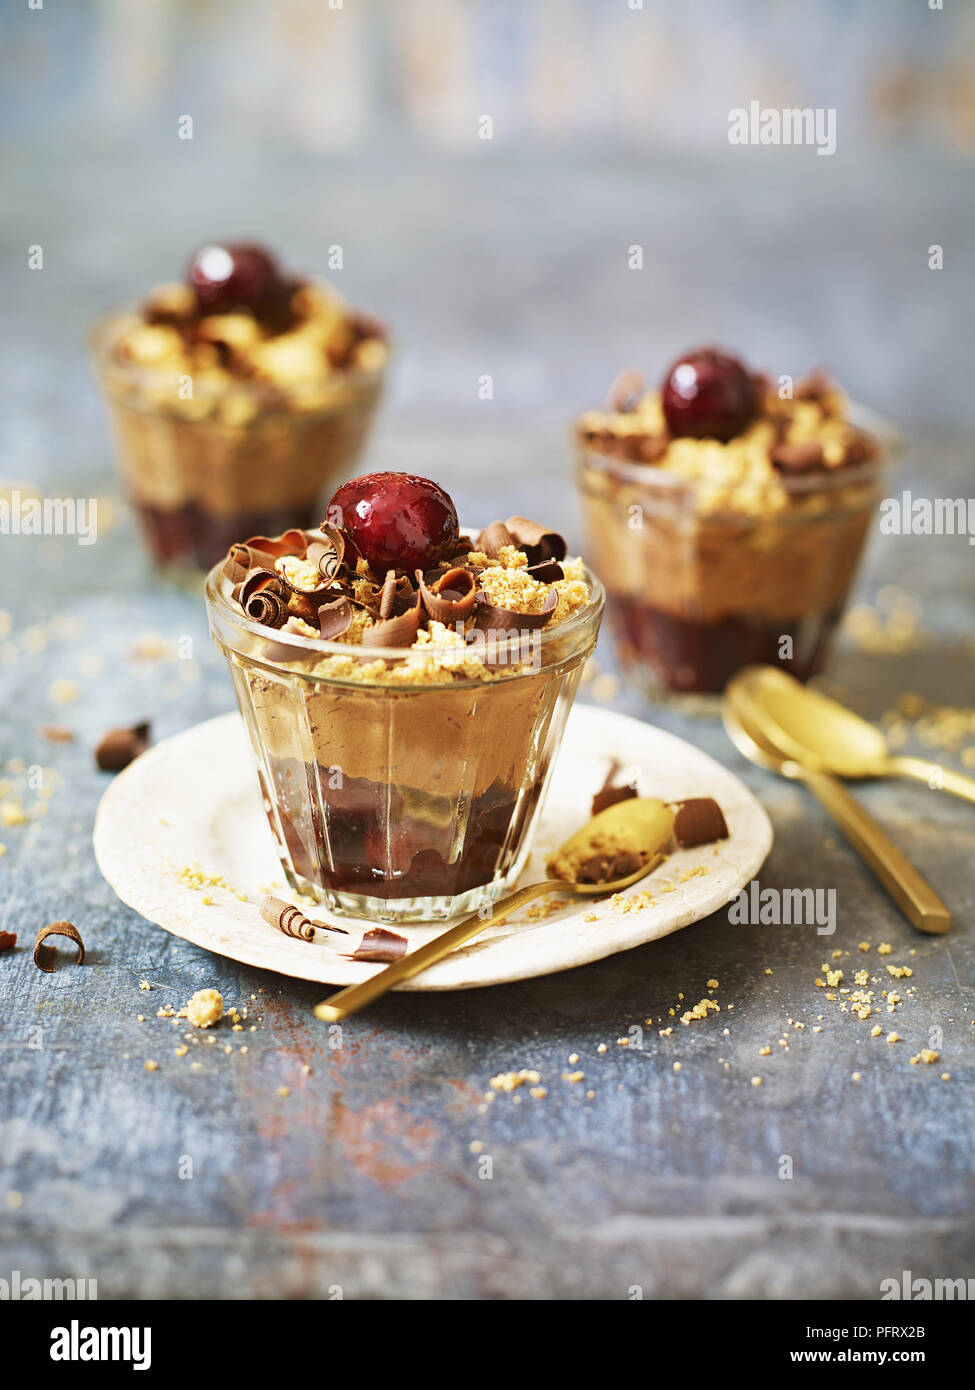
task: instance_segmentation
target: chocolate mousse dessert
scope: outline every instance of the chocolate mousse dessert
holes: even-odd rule
[[[265,808],[291,887],[349,915],[404,921],[443,917],[494,900],[520,871],[584,660],[593,650],[602,609],[602,589],[579,558],[567,558],[562,536],[517,515],[468,535],[461,531],[453,501],[435,482],[410,475],[379,472],[353,479],[337,490],[317,531],[292,528],[278,537],[252,536],[235,543],[208,578],[207,593],[211,629],[229,664],[258,765]]]
[[[779,664],[804,681],[820,669],[855,576],[867,530],[880,496],[887,457],[879,439],[851,421],[845,397],[821,371],[793,383],[783,376],[776,385],[724,352],[706,347],[686,354],[670,366],[658,391],[646,391],[639,372],[625,371],[613,387],[606,409],[584,413],[576,422],[580,487],[594,566],[606,585],[611,623],[624,669],[650,693],[717,695],[737,669],[752,662]]]
[[[320,515],[324,496],[354,467],[377,404],[388,354],[385,328],[375,320],[347,308],[333,289],[319,281],[286,275],[264,247],[240,243],[212,244],[194,253],[182,283],[161,284],[137,307],[108,315],[96,325],[92,339],[98,375],[108,401],[125,482],[152,556],[163,565],[207,570],[237,537],[254,532],[274,533],[289,525],[312,526]]]

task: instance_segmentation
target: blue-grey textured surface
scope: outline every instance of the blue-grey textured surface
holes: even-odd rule
[[[0,637],[0,803],[26,807],[29,823],[0,826],[0,928],[19,932],[18,950],[0,956],[0,1274],[96,1276],[102,1296],[399,1296],[652,1296],[876,1296],[886,1275],[975,1275],[975,941],[975,809],[916,786],[869,785],[861,796],[946,898],[956,922],[947,940],[916,936],[802,791],[745,766],[719,729],[590,684],[586,691],[694,741],[741,773],[771,812],[777,839],[762,886],[836,888],[838,929],[732,926],[723,913],[661,942],[564,975],[455,996],[390,996],[347,1026],[338,1049],[310,1013],[322,989],[248,970],[177,941],[121,906],[94,867],[89,834],[106,777],[93,769],[91,746],[108,725],[148,716],[158,739],[233,706],[198,598],[154,584],[123,509],[94,545],[0,537],[1,603],[12,629]],[[566,442],[567,420],[630,361],[654,374],[677,349],[705,336],[742,348],[756,364],[793,372],[826,360],[857,396],[893,417],[909,440],[901,481],[922,496],[971,494],[972,173],[962,150],[927,149],[918,133],[849,141],[827,160],[810,150],[733,152],[702,137],[707,115],[675,76],[649,146],[455,142],[453,151],[375,137],[336,154],[298,147],[265,91],[246,142],[199,122],[193,143],[175,140],[175,113],[214,106],[183,49],[179,76],[125,128],[116,96],[61,88],[55,112],[14,85],[18,133],[4,148],[2,473],[49,495],[112,495],[108,435],[84,352],[85,325],[102,305],[176,273],[194,242],[223,230],[264,236],[299,266],[320,266],[323,246],[342,243],[348,296],[387,315],[398,338],[398,367],[367,461],[437,476],[470,519],[522,511],[549,517],[579,539]],[[863,713],[879,719],[905,690],[956,707],[972,701],[972,551],[964,539],[874,534],[859,598],[897,604],[891,584],[923,604],[921,644],[897,656],[843,643],[832,680]],[[907,965],[891,1045],[813,984],[834,949],[843,972]],[[252,1012],[245,1029],[174,1056],[181,1031],[154,1014],[207,984]],[[42,976],[29,957],[36,928],[63,916],[79,925],[89,963]],[[695,1004],[715,977],[723,1012],[664,1036],[643,1022]],[[896,35],[911,31],[923,83],[949,58],[899,6]],[[536,1068],[548,1095],[484,1094],[494,1074]],[[92,76],[90,27],[48,8],[29,22],[78,26],[81,71]],[[52,93],[71,47],[62,30],[38,68]],[[713,5],[711,14],[748,39],[747,6]],[[697,123],[691,150],[675,144],[683,100]],[[46,722],[71,726],[74,743],[48,744],[36,731]],[[937,1043],[939,1063],[911,1066],[908,1058]],[[946,246],[944,271],[927,269],[931,243]],[[644,246],[644,271],[627,270],[627,247]],[[26,269],[29,245],[44,246],[44,271]],[[76,682],[76,700],[59,704],[55,681]],[[480,375],[494,377],[494,400],[477,400]],[[477,91],[457,121],[485,108]]]

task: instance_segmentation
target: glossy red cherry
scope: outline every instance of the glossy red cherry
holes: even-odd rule
[[[329,505],[326,523],[341,527],[375,572],[382,574],[394,566],[403,569],[412,577],[415,569],[429,569],[451,553],[458,540],[460,527],[453,501],[441,487],[428,479],[403,473],[381,472],[354,478],[338,489]]]
[[[282,283],[275,261],[265,249],[257,245],[240,243],[210,243],[200,248],[191,259],[187,272],[187,282],[195,293],[201,310],[206,313],[224,313],[246,308],[259,317],[276,311],[282,292]]]
[[[714,439],[726,442],[744,431],[754,421],[758,408],[758,395],[753,377],[739,359],[708,347],[685,354],[668,369],[662,388],[663,412],[672,435]]]

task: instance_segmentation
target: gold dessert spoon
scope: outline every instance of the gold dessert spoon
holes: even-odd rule
[[[752,700],[746,671],[735,676],[726,688],[722,703],[722,718],[729,737],[743,755],[757,765],[804,784],[831,815],[897,905],[916,928],[929,934],[944,934],[951,924],[948,909],[928,883],[903,855],[877,823],[836,778],[798,762],[780,746],[774,732],[768,728],[761,708]]]
[[[500,916],[506,916],[542,895],[556,893],[589,898],[616,893],[639,882],[664,860],[663,847],[669,842],[673,827],[673,812],[662,802],[637,797],[618,803],[599,813],[564,843],[551,860],[567,857],[581,863],[588,848],[593,855],[604,849],[607,830],[612,833],[616,847],[640,852],[647,857],[640,867],[627,875],[607,882],[585,884],[554,877],[523,887],[495,903],[488,914],[475,913],[365,981],[345,988],[314,1008],[317,1018],[336,1023],[373,1001],[401,980],[412,978],[485,930]]]
[[[789,674],[770,666],[751,666],[741,673],[757,706],[763,711],[764,725],[783,751],[808,767],[851,779],[899,776],[920,781],[933,789],[940,789],[975,803],[975,779],[915,757],[892,755],[882,732],[835,700],[806,687]]]

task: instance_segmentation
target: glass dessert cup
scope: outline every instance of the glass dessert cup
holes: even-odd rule
[[[251,535],[276,535],[289,526],[313,527],[323,514],[323,501],[356,467],[381,394],[386,363],[373,370],[354,368],[322,376],[321,381],[290,393],[286,401],[275,388],[242,378],[209,390],[206,381],[194,380],[189,398],[187,378],[172,371],[120,360],[112,351],[119,334],[134,322],[131,308],[111,312],[95,324],[90,339],[97,376],[109,409],[120,472],[151,557],[172,578],[198,579],[236,540]]]
[[[585,662],[594,648],[604,604],[603,588],[591,574],[589,603],[557,627],[532,631],[522,639],[526,668],[514,668],[492,658],[493,633],[483,634],[481,675],[438,673],[435,660],[464,661],[457,648],[370,648],[273,631],[248,619],[231,600],[231,585],[217,565],[207,578],[206,593],[211,634],[226,657],[257,765],[264,807],[290,888],[342,916],[400,922],[444,919],[492,903],[516,880],[525,863],[554,760]],[[341,657],[341,675],[315,673],[326,657]],[[397,678],[412,666],[417,678]]]
[[[888,477],[891,456],[890,435],[875,459],[831,472],[783,478],[788,503],[780,510],[751,513],[703,509],[696,484],[670,471],[580,447],[576,475],[592,563],[606,585],[609,620],[623,672],[647,695],[695,712],[716,713],[722,689],[737,670],[750,663],[777,664],[805,682],[822,669],[857,572],[866,537]]]

